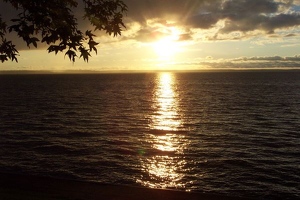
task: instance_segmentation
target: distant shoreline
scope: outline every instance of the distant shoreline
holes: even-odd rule
[[[0,71],[0,75],[7,74],[127,74],[148,73],[167,73],[165,72],[174,73],[203,73],[224,72],[264,72],[289,71],[300,71],[300,69],[298,68],[263,68],[265,69],[257,68],[243,68],[245,69],[240,68],[234,69],[236,68],[232,68],[230,69],[213,69],[191,70],[114,70],[107,71],[87,70],[52,70],[54,71],[48,70],[6,70]]]

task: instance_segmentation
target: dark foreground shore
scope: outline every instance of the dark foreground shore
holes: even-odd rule
[[[184,199],[193,200],[218,200],[222,199],[227,200],[240,200],[245,198],[230,197],[208,194],[188,192],[157,189],[150,189],[138,187],[119,186],[107,185],[98,183],[77,181],[59,179],[55,179],[43,177],[28,176],[9,174],[0,174],[0,200],[20,200],[18,199],[26,200],[100,200],[104,199],[113,200],[153,200],[186,200]]]

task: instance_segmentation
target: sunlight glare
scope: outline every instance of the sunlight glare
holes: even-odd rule
[[[153,43],[153,48],[156,53],[161,60],[167,60],[172,58],[176,53],[180,51],[180,46],[178,41],[180,36],[180,32],[178,29],[174,28],[170,28],[169,31],[170,33],[157,41]]]
[[[181,123],[181,121],[177,120],[178,116],[177,110],[178,110],[176,98],[176,94],[174,91],[174,78],[172,74],[168,73],[162,73],[158,75],[160,76],[159,77],[157,89],[155,95],[155,99],[154,101],[158,103],[155,106],[157,107],[156,116],[155,114],[152,118],[153,122],[152,125],[154,129],[161,130],[176,130],[180,127]]]
[[[174,74],[170,73],[159,73],[155,82],[156,82],[156,87],[154,87],[153,96],[153,107],[154,111],[151,115],[151,120],[149,126],[151,132],[147,134],[145,140],[149,146],[147,151],[151,152],[147,158],[147,153],[140,157],[142,168],[142,170],[146,173],[135,181],[141,185],[153,188],[185,188],[187,184],[183,181],[184,175],[183,169],[187,161],[179,156],[184,154],[184,151],[189,143],[188,139],[186,138],[184,134],[179,134],[179,132],[182,127],[182,123],[180,115],[179,116],[178,95],[176,89],[176,79]]]

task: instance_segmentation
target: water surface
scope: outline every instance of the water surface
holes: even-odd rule
[[[142,186],[154,188],[165,188],[259,198],[274,198],[291,199],[300,198],[300,159],[300,71],[265,71],[249,72],[242,72],[162,73],[118,74],[79,74],[21,75],[0,75],[0,138],[0,171],[7,172],[75,179],[115,184]]]

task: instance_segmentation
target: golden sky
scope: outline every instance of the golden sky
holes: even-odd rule
[[[7,62],[0,64],[0,70],[94,70],[98,71],[139,70],[189,70],[243,68],[300,68],[300,0],[124,0],[129,10],[125,19],[126,28],[119,37],[114,38],[98,32],[97,42],[99,42],[98,49],[98,55],[93,54],[88,63],[78,60],[73,64],[63,53],[56,55],[47,53],[45,46],[39,45],[38,49],[30,48],[20,44],[20,52],[19,63]],[[8,6],[1,1],[0,5],[1,15],[5,16],[9,12]]]

